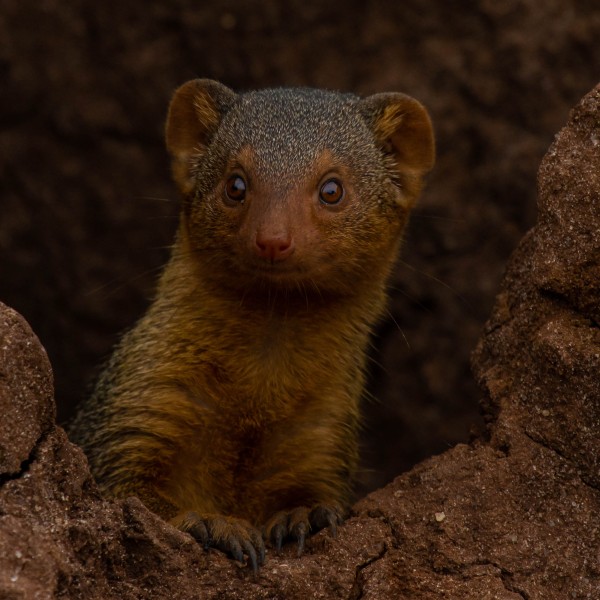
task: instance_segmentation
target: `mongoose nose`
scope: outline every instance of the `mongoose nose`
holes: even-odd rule
[[[289,257],[294,252],[294,240],[289,232],[278,234],[269,234],[265,232],[258,231],[256,235],[254,249],[258,257],[268,260],[272,262],[278,261],[282,261]]]

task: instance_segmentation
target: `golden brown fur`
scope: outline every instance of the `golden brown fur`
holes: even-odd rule
[[[144,317],[120,342],[91,399],[84,405],[73,427],[73,437],[83,445],[102,488],[117,496],[138,495],[157,513],[203,541],[260,564],[263,551],[258,527],[278,546],[283,536],[297,538],[301,549],[306,531],[339,522],[350,497],[351,481],[358,457],[356,441],[369,330],[384,308],[385,282],[394,260],[408,213],[420,189],[422,175],[433,164],[433,140],[428,115],[417,102],[403,95],[375,95],[363,101],[352,97],[308,91],[239,96],[215,82],[197,81],[183,85],[172,100],[167,126],[167,145],[173,157],[173,171],[184,199],[181,222],[170,261],[161,277],[155,300]],[[318,202],[315,191],[332,172],[344,185],[344,202],[338,207]],[[222,189],[228,173],[242,173],[249,185],[244,203],[229,202]],[[265,260],[256,247],[259,236],[270,244],[294,244],[290,257]],[[312,125],[296,107],[304,102],[321,118]],[[281,139],[270,133],[281,110]],[[339,124],[324,132],[327,124],[340,113]],[[291,148],[300,155],[282,163]],[[253,125],[258,129],[248,137],[241,136]],[[315,150],[317,132],[323,138]]]

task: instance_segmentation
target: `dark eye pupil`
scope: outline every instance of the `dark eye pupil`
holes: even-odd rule
[[[332,179],[325,182],[322,186],[320,190],[320,198],[322,202],[329,204],[334,204],[340,201],[343,195],[343,189],[339,181]]]
[[[229,178],[226,183],[226,193],[228,197],[232,200],[238,201],[242,201],[245,197],[246,189],[246,185],[244,179],[238,175],[234,175]]]

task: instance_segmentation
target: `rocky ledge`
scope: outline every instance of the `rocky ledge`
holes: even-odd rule
[[[215,551],[205,552],[188,536],[170,528],[134,498],[118,502],[102,499],[89,473],[84,455],[55,424],[51,369],[43,349],[25,321],[12,310],[0,304],[0,598],[54,598],[117,599],[162,598],[266,598],[528,599],[600,598],[600,340],[600,86],[591,91],[572,112],[567,126],[558,134],[539,169],[539,221],[514,252],[492,314],[472,359],[474,372],[483,392],[482,410],[488,427],[485,435],[424,462],[358,503],[335,539],[323,531],[309,541],[305,556],[296,559],[290,547],[280,557],[271,553],[258,576]]]

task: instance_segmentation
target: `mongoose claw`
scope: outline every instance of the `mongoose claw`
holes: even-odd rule
[[[212,547],[228,554],[237,561],[245,563],[244,557],[248,556],[248,564],[256,575],[258,568],[264,564],[265,556],[265,546],[261,533],[248,522],[242,519],[217,515],[203,515],[190,511],[184,516],[179,525],[180,529],[189,533],[206,548]]]
[[[340,507],[336,506],[322,505],[316,505],[311,511],[309,517],[309,521],[312,528],[316,530],[320,530],[328,526],[332,537],[337,537],[337,526],[344,521],[343,512]]]
[[[297,524],[294,531],[292,532],[292,536],[298,540],[297,555],[299,558],[303,554],[305,545],[305,541],[307,530],[305,523],[302,522]]]
[[[311,508],[303,507],[298,507],[289,511],[284,511],[277,513],[271,517],[264,527],[264,536],[275,548],[278,553],[281,551],[282,543],[287,540],[297,540],[297,555],[300,556],[304,553],[306,536],[310,532],[314,532],[329,526],[332,537],[337,537],[337,526],[343,522],[343,512],[340,506],[334,505],[325,505],[319,504]]]
[[[278,522],[274,527],[271,533],[270,537],[275,547],[276,552],[279,554],[281,551],[284,537],[287,532],[287,528]]]

